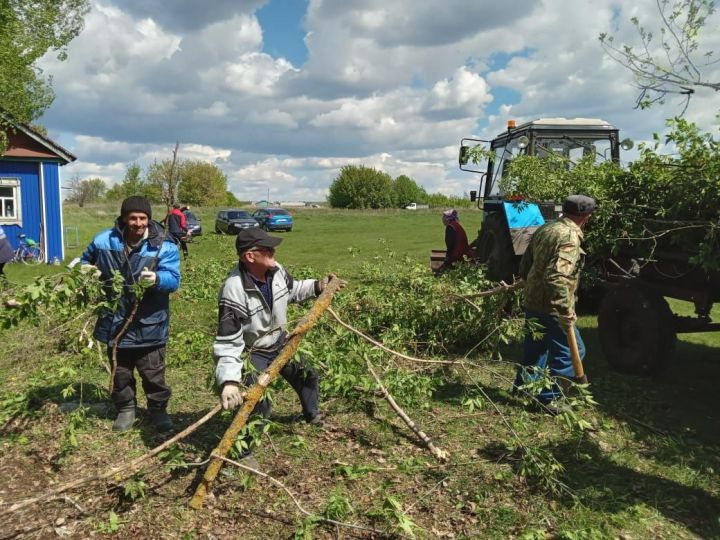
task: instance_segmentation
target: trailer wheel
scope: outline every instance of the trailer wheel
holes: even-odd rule
[[[499,211],[487,216],[482,225],[477,241],[477,253],[479,262],[487,264],[487,276],[489,280],[511,282],[518,269],[518,264],[504,217]]]
[[[676,336],[672,313],[665,299],[656,293],[635,287],[624,287],[611,290],[603,298],[598,317],[598,325],[601,344],[607,362],[614,368],[624,373],[642,375],[653,375],[662,372],[674,357],[676,341]]]

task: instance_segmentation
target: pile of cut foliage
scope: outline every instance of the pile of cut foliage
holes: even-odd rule
[[[555,155],[541,159],[522,155],[511,162],[510,174],[500,182],[504,190],[529,201],[560,201],[573,192],[593,196],[598,202],[598,209],[588,227],[587,244],[591,252],[599,256],[615,254],[621,246],[630,247],[638,257],[651,258],[654,251],[661,247],[680,253],[707,271],[720,270],[720,176],[720,141],[686,120],[676,118],[668,121],[669,130],[664,142],[672,150],[671,154],[660,153],[661,138],[655,133],[653,145],[641,145],[638,159],[625,168],[611,162],[595,163],[595,156],[589,155],[578,162],[569,164],[567,158]]]

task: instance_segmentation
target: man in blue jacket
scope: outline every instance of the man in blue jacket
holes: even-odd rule
[[[130,196],[122,202],[120,216],[113,227],[97,234],[81,257],[81,269],[85,272],[93,272],[106,284],[105,291],[109,301],[115,302],[115,308],[100,315],[95,328],[95,337],[106,345],[111,363],[115,347],[117,360],[111,397],[118,413],[112,427],[115,432],[129,430],[135,422],[136,382],[132,371],[137,368],[147,398],[151,421],[158,431],[168,431],[174,426],[165,409],[172,392],[165,380],[165,348],[168,336],[169,320],[169,294],[177,289],[180,283],[178,248],[161,225],[151,219],[152,213],[150,203],[142,196]],[[113,287],[113,276],[117,272],[123,277],[123,286],[119,298]],[[142,285],[143,293],[137,294],[136,284]]]

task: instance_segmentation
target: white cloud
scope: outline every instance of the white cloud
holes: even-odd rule
[[[292,65],[286,60],[281,58],[276,60],[264,53],[246,53],[232,63],[227,66],[224,84],[231,90],[252,95],[269,96],[274,93],[276,84],[285,73],[294,69]]]
[[[441,9],[432,0],[360,0],[350,3],[310,0],[303,23],[308,59],[301,67],[267,53],[263,43],[273,28],[262,28],[254,11],[267,0],[217,1],[212,6],[187,0],[166,4],[156,0],[95,1],[82,34],[71,43],[68,62],[59,62],[50,54],[41,65],[54,78],[57,100],[43,120],[52,132],[74,137],[73,151],[80,160],[66,169],[117,180],[131,161],[143,164],[168,157],[179,139],[183,157],[213,161],[227,173],[233,190],[246,199],[270,190],[280,198],[322,199],[341,166],[351,163],[375,166],[394,176],[407,173],[431,191],[460,194],[476,187],[477,177],[457,170],[457,145],[461,137],[475,134],[491,137],[504,130],[506,119],[527,120],[543,116],[603,117],[638,141],[664,128],[664,118],[680,111],[675,107],[632,110],[636,94],[630,73],[605,55],[596,37],[603,31],[612,31],[620,43],[637,37],[629,18],[634,15],[649,23],[657,18],[655,0],[615,0],[600,3],[589,0],[521,0],[500,5],[490,0],[447,0]],[[706,127],[716,122],[717,93],[697,91],[686,116]],[[702,38],[709,48],[720,49],[720,32],[710,30]],[[720,16],[716,13],[707,28],[716,30]],[[720,64],[711,75],[720,80]]]

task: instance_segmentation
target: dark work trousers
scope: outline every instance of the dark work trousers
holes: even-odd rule
[[[117,348],[117,366],[114,381],[114,386],[111,398],[117,409],[133,407],[136,403],[136,382],[133,371],[137,369],[142,381],[142,386],[146,395],[149,409],[164,409],[171,395],[171,390],[165,380],[165,345],[159,346],[135,348]],[[112,347],[108,347],[108,357],[112,366]]]
[[[184,258],[187,258],[189,253],[188,252],[186,237],[183,235],[179,235],[172,233],[171,234],[174,240],[180,247],[183,253]]]
[[[318,414],[318,376],[316,371],[303,360],[301,362],[291,361],[286,364],[280,372],[281,376],[287,381],[299,396],[304,418],[309,421]],[[264,372],[280,352],[281,346],[276,350],[251,350],[250,359],[252,364],[258,372]],[[263,399],[254,406],[253,414],[260,414],[265,418],[269,418],[271,411],[271,402],[267,399]],[[248,372],[243,379],[243,384],[248,387],[255,383],[258,373],[252,373]]]

